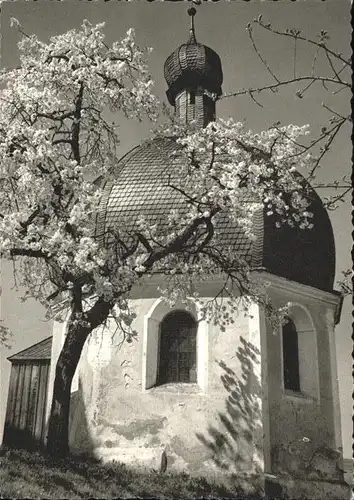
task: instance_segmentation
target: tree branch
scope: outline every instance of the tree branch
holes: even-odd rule
[[[72,125],[72,138],[71,143],[73,155],[79,165],[81,160],[80,157],[80,146],[79,142],[80,134],[80,124],[82,105],[84,87],[82,82],[79,91],[78,97],[75,104],[74,119]]]
[[[278,83],[280,83],[280,81],[271,69],[267,62],[262,56],[259,51],[257,47],[254,39],[252,33],[252,29],[250,24],[248,24],[247,27],[248,33],[252,43],[254,49],[257,55],[261,61],[262,63],[270,74],[275,80]]]
[[[227,94],[223,94],[220,99],[253,93],[259,93],[263,91],[269,90],[273,90],[287,85],[304,81],[316,81],[343,85],[349,89],[351,88],[351,84],[343,81],[340,82],[330,77],[308,76],[299,77],[293,78],[287,80],[281,81],[277,83],[255,88],[247,89],[243,89],[233,92]]]
[[[14,248],[10,250],[11,257],[12,256],[23,256],[37,258],[42,258],[47,261],[49,260],[49,256],[47,253],[40,250],[23,249],[19,248]]]
[[[337,53],[328,48],[323,41],[317,42],[314,40],[304,37],[300,35],[300,31],[296,30],[293,32],[287,30],[283,32],[275,29],[271,27],[270,23],[266,24],[262,22],[263,21],[259,18],[254,21],[264,29],[278,35],[292,38],[296,38],[300,40],[304,41],[317,47],[327,52],[342,62],[349,67],[351,62],[345,59],[344,59],[340,53]]]

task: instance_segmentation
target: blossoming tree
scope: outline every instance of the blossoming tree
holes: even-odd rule
[[[352,129],[352,116],[348,111],[349,107],[351,83],[351,61],[349,55],[338,50],[332,40],[330,34],[326,30],[322,30],[314,36],[308,36],[296,27],[289,29],[281,29],[265,20],[260,14],[252,23],[248,23],[246,27],[249,38],[254,51],[270,78],[269,83],[262,80],[255,86],[239,89],[234,89],[231,93],[222,95],[222,99],[228,99],[234,97],[248,96],[257,105],[263,109],[262,98],[267,93],[277,93],[285,88],[291,90],[298,99],[306,98],[308,93],[317,86],[318,96],[324,99],[319,106],[328,113],[327,117],[318,123],[318,127],[303,141],[299,145],[303,153],[310,151],[315,159],[312,168],[307,174],[308,179],[316,190],[321,189],[333,194],[321,197],[327,210],[336,210],[342,203],[347,203],[352,192],[352,182],[349,172],[328,182],[319,181],[317,175],[325,160],[333,150],[340,137],[349,137]],[[269,63],[268,56],[263,49],[262,42],[257,36],[266,33],[274,38],[272,46],[279,47],[279,52],[283,51],[286,44],[292,47],[293,55],[291,63],[292,70],[291,74],[282,74]],[[337,283],[344,295],[353,295],[352,268],[341,271],[342,277]],[[300,65],[300,59],[297,53],[306,50],[309,55],[309,65]]]
[[[258,86],[235,90],[229,94],[222,96],[226,98],[242,96],[249,96],[257,106],[263,107],[258,97],[268,92],[275,93],[285,87],[291,88],[298,99],[303,99],[309,92],[311,87],[320,87],[322,91],[320,95],[329,101],[330,97],[336,96],[341,93],[345,95],[344,102],[349,106],[351,83],[350,78],[351,62],[349,56],[338,51],[331,41],[330,35],[323,29],[313,37],[308,37],[299,29],[294,28],[282,30],[263,20],[261,15],[252,22],[247,24],[247,31],[252,47],[271,79],[271,83],[260,82]],[[316,157],[309,178],[316,173],[326,156],[341,133],[349,134],[349,128],[352,124],[352,117],[347,111],[344,113],[341,109],[339,99],[335,107],[332,103],[324,101],[320,105],[328,114],[328,120],[319,125],[319,130],[303,144],[299,145],[303,151],[312,151]],[[256,41],[255,27],[262,31],[288,42],[293,48],[292,75],[278,75],[276,70],[267,61],[267,57],[260,48],[260,43]],[[332,188],[337,191],[334,195],[324,198],[325,207],[329,210],[335,210],[340,203],[344,203],[346,195],[352,191],[349,172],[340,179],[329,184],[317,183],[316,188]],[[299,69],[297,51],[305,48],[311,56],[308,67]],[[279,44],[281,51],[284,45]],[[275,47],[278,41],[274,39]]]
[[[92,331],[112,316],[128,341],[135,333],[132,327],[134,316],[129,309],[129,293],[148,273],[157,272],[165,274],[165,287],[161,292],[170,301],[192,297],[198,300],[195,283],[213,274],[224,275],[225,283],[220,295],[227,298],[233,308],[240,297],[263,304],[273,319],[271,305],[263,289],[254,282],[247,263],[228,249],[218,246],[216,235],[218,215],[223,212],[252,239],[252,217],[256,210],[266,207],[268,215],[277,214],[279,224],[298,225],[305,230],[311,230],[311,213],[308,208],[311,192],[294,169],[300,165],[311,170],[312,159],[302,154],[297,145],[298,136],[308,133],[306,127],[275,127],[258,135],[245,130],[238,122],[218,120],[201,129],[174,123],[157,133],[176,138],[176,155],[181,156],[180,169],[171,180],[170,187],[182,195],[183,207],[166,214],[167,230],[147,223],[143,214],[135,227],[112,228],[108,239],[97,234],[96,221],[104,184],[95,180],[114,178],[117,161],[116,148],[119,138],[115,126],[107,120],[106,109],[122,113],[131,119],[141,120],[145,116],[156,120],[158,104],[152,93],[152,81],[147,69],[146,51],[136,46],[132,30],[120,41],[109,47],[105,41],[102,24],[94,26],[85,21],[79,30],[53,37],[45,44],[35,36],[24,35],[20,45],[20,67],[1,73],[0,124],[0,255],[14,262],[18,279],[28,292],[48,307],[56,296],[65,297],[71,310],[65,341],[57,363],[47,443],[48,452],[63,457],[68,451],[68,425],[71,383],[85,342]],[[202,307],[206,317],[222,324],[231,317],[216,297]]]

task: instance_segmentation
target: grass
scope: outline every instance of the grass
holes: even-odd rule
[[[115,461],[103,465],[100,461],[89,458],[82,458],[69,457],[65,459],[55,460],[38,452],[33,453],[22,450],[14,450],[3,448],[0,453],[0,498],[48,498],[52,499],[103,498],[142,498],[177,499],[214,498],[255,499],[254,496],[243,496],[240,491],[217,484],[204,478],[192,477],[185,473],[166,473],[162,474],[152,471],[139,472]]]

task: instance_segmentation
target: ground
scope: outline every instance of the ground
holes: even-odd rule
[[[157,498],[161,499],[182,498],[187,500],[194,498],[230,498],[247,500],[248,496],[241,495],[235,487],[229,487],[210,482],[203,478],[193,478],[186,474],[161,473],[155,470],[137,471],[122,464],[114,462],[104,465],[97,461],[91,459],[70,457],[64,460],[54,460],[39,453],[31,453],[20,450],[9,450],[3,449],[0,453],[0,498],[49,498],[53,499],[100,498]],[[252,500],[257,498],[252,494]]]

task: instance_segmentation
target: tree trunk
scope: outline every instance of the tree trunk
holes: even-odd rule
[[[69,319],[69,322],[65,341],[57,362],[55,376],[53,391],[53,396],[49,421],[47,440],[47,450],[49,454],[57,458],[65,457],[69,451],[69,445],[68,441],[69,433],[69,419],[71,388],[73,377],[77,368],[86,339],[93,330],[107,319],[112,304],[105,303],[100,298],[87,315],[89,319],[89,326],[81,326]]]
[[[53,396],[47,438],[47,451],[52,455],[56,457],[62,457],[68,454],[68,430],[70,402],[72,380],[79,361],[84,344],[90,332],[87,328],[73,327],[72,323],[69,318],[68,329],[64,344],[57,362],[55,376],[53,391]]]

